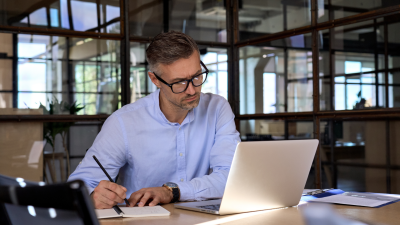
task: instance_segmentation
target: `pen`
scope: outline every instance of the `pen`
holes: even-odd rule
[[[114,206],[113,207],[113,208],[117,213],[119,216],[122,212],[123,213],[121,209],[116,205]]]
[[[108,178],[111,182],[115,183],[112,178],[111,178],[107,172],[98,160],[94,154],[93,157],[95,161],[96,161],[99,166],[103,171]],[[125,198],[124,200],[126,204],[130,206],[130,205],[127,199]],[[120,211],[122,212],[119,208],[118,206],[117,206]],[[117,213],[118,213],[118,212],[116,209]]]

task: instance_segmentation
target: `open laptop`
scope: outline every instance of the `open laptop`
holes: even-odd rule
[[[225,190],[222,199],[197,202],[180,203],[173,205],[177,208],[185,209],[214,214],[222,215],[277,208],[293,206],[299,203],[313,160],[318,144],[318,140],[314,139],[310,140],[272,141],[244,142],[238,144],[236,150],[228,177]]]

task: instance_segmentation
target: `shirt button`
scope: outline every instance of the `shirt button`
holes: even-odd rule
[[[184,154],[181,153],[178,155],[182,156]]]
[[[185,181],[183,180],[185,179],[180,179],[181,182]]]
[[[181,130],[181,128],[178,129]]]

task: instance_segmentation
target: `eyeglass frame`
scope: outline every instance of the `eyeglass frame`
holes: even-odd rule
[[[202,61],[200,59],[200,62],[201,66],[206,70],[195,76],[190,79],[178,81],[170,84],[165,81],[160,77],[153,71],[151,71],[155,76],[158,80],[170,87],[172,92],[175,94],[177,94],[185,92],[189,86],[190,81],[194,87],[198,87],[203,85],[207,79],[207,78],[209,71],[208,69]],[[172,87],[173,85],[184,81],[187,81],[187,85],[186,87],[183,91],[179,92],[178,93],[174,92]],[[197,86],[193,84],[193,79],[205,73],[206,74],[206,78],[204,79],[203,83]]]

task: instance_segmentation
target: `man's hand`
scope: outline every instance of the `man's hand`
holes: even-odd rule
[[[104,209],[111,208],[115,205],[119,203],[123,203],[124,202],[124,198],[126,198],[126,193],[127,189],[124,187],[112,182],[104,180],[102,180],[94,190],[91,196],[93,200],[95,208],[98,209]]]
[[[132,208],[134,206],[139,202],[138,206],[141,207],[145,206],[147,202],[149,202],[148,206],[154,206],[160,203],[170,203],[173,197],[173,195],[171,191],[164,187],[154,187],[150,188],[144,188],[139,190],[139,191],[132,193],[132,194],[128,200]],[[151,200],[151,202],[148,201]]]

